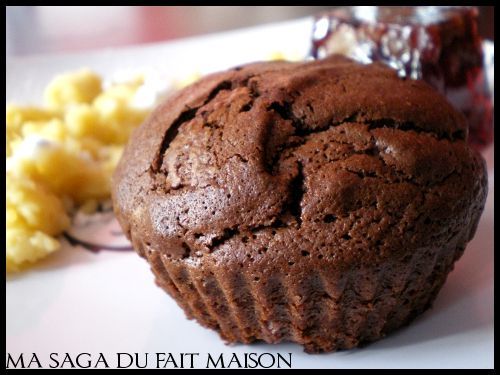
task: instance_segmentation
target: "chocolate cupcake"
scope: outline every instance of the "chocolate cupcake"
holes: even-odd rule
[[[310,353],[352,348],[377,339],[410,321],[430,306],[447,276],[473,236],[486,200],[487,177],[483,159],[466,144],[467,130],[463,116],[425,82],[400,79],[395,71],[381,64],[362,65],[344,57],[333,56],[323,60],[299,63],[279,62],[256,63],[211,75],[169,97],[134,133],[114,174],[113,197],[116,216],[137,252],[149,262],[159,284],[183,308],[187,316],[216,331],[228,342],[298,342]]]

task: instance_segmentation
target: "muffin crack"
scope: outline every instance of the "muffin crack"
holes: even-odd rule
[[[219,236],[217,236],[213,238],[208,246],[207,246],[211,252],[212,251],[217,247],[221,246],[223,244],[227,241],[236,236],[240,233],[238,226],[231,228],[224,228],[223,234]]]
[[[248,243],[249,237],[265,230],[272,229],[274,230],[279,229],[290,228],[290,226],[285,223],[280,219],[285,213],[276,216],[271,219],[273,221],[269,224],[264,224],[253,226],[247,226],[238,225],[231,227],[224,228],[223,232],[219,235],[212,238],[208,244],[203,244],[210,250],[208,251],[213,252],[217,248],[223,245],[234,237],[241,236],[243,242]],[[206,236],[198,232],[194,234],[196,240]]]
[[[398,121],[392,118],[386,117],[372,120],[366,119],[366,114],[360,111],[354,111],[349,115],[338,121],[331,122],[325,125],[316,127],[311,127],[305,119],[308,117],[300,118],[293,113],[293,101],[285,101],[282,103],[274,101],[268,106],[268,110],[274,110],[282,119],[292,121],[292,126],[296,129],[294,136],[306,137],[306,136],[323,132],[335,127],[350,123],[357,123],[367,125],[369,130],[381,128],[390,128],[402,131],[413,131],[417,133],[423,133],[431,135],[439,140],[446,139],[451,141],[460,140],[465,140],[465,133],[462,129],[451,133],[426,130],[415,123],[411,121]],[[314,107],[308,102],[308,107],[312,108],[311,112],[314,112]]]
[[[162,141],[159,153],[157,157],[153,162],[152,168],[153,172],[157,172],[161,169],[163,162],[164,155],[170,144],[175,138],[178,134],[181,125],[193,119],[199,107],[190,108],[182,112],[166,131]]]
[[[301,162],[297,162],[298,174],[290,181],[289,188],[289,200],[286,204],[285,208],[294,216],[299,228],[302,223],[302,209],[301,205],[303,197],[305,192],[304,179],[305,179],[304,175],[303,166]]]
[[[192,120],[196,115],[198,109],[206,105],[215,98],[220,91],[232,89],[232,81],[224,80],[216,86],[209,94],[201,106],[188,108],[180,113],[176,120],[173,121],[166,131],[163,137],[158,155],[153,162],[152,168],[153,172],[158,172],[162,170],[162,166],[165,153],[171,143],[177,136],[180,128],[182,125]],[[168,175],[168,171],[164,171],[165,175]]]
[[[450,133],[445,132],[439,133],[435,131],[431,131],[424,129],[411,121],[397,121],[391,118],[381,118],[374,120],[366,120],[360,122],[368,125],[368,130],[370,131],[374,129],[387,128],[403,131],[413,131],[418,134],[425,133],[423,134],[428,134],[440,140],[446,139],[452,142],[456,140],[465,140],[465,135],[464,131],[460,130]]]
[[[217,97],[220,91],[230,91],[242,87],[247,87],[249,91],[249,101],[242,106],[240,112],[247,112],[252,109],[254,102],[261,94],[258,88],[258,82],[254,79],[260,75],[249,74],[241,80],[236,78],[226,79],[219,83],[208,95],[201,105],[194,107],[189,107],[180,113],[180,114],[167,129],[162,140],[159,152],[153,162],[150,169],[153,173],[157,173],[161,171],[166,177],[169,171],[162,169],[165,154],[170,145],[177,136],[182,125],[194,119],[197,115],[198,110],[204,107]],[[204,122],[205,127],[219,128],[215,123]],[[205,110],[201,117],[207,118],[207,113]]]

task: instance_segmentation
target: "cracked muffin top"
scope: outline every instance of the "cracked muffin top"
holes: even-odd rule
[[[380,64],[362,65],[344,57],[333,56],[323,60],[297,63],[279,61],[251,64],[208,76],[168,98],[132,136],[113,178],[113,201],[118,220],[140,254],[157,251],[174,261],[184,261],[195,266],[207,261],[242,267],[247,263],[265,271],[303,261],[329,262],[339,267],[358,263],[375,264],[390,256],[405,256],[422,247],[439,247],[453,239],[469,241],[475,230],[471,222],[482,210],[486,194],[486,172],[482,158],[466,145],[467,130],[464,118],[445,99],[424,82],[400,79],[393,70]]]

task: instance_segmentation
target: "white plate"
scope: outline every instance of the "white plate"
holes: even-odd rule
[[[188,320],[174,301],[154,285],[153,277],[145,261],[130,251],[102,251],[94,253],[79,247],[69,246],[25,273],[6,277],[6,351],[15,357],[22,353],[30,359],[35,352],[43,367],[56,364],[48,355],[55,353],[60,366],[65,354],[90,353],[94,364],[102,352],[111,367],[116,366],[117,352],[139,353],[141,361],[149,353],[148,367],[155,367],[155,353],[171,353],[180,366],[180,353],[200,353],[193,362],[196,367],[205,367],[208,352],[213,356],[250,353],[292,353],[292,368],[489,368],[493,367],[493,158],[493,145],[486,152],[489,167],[490,189],[486,207],[474,240],[469,243],[464,255],[458,262],[432,308],[407,327],[378,342],[361,349],[322,355],[306,355],[300,346],[292,344],[269,345],[265,344],[226,346],[216,333]],[[121,49],[64,55],[42,56],[7,61],[7,100],[22,103],[39,102],[43,88],[56,73],[87,66],[107,76],[119,70],[154,67],[164,72],[166,77],[180,78],[194,71],[205,73],[252,61],[266,58],[276,50],[298,55],[307,53],[312,21],[307,19],[175,42]],[[81,364],[89,358],[83,355]]]

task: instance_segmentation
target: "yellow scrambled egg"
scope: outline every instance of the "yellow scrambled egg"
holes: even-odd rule
[[[135,94],[143,82],[139,79],[124,83],[114,84],[104,90],[101,78],[88,69],[56,77],[45,89],[43,107],[6,105],[6,188],[6,255],[7,271],[15,271],[61,248],[57,237],[70,226],[70,214],[75,207],[95,207],[97,201],[110,197],[110,179],[131,131],[141,123],[149,113],[150,108],[137,108],[132,102]]]

